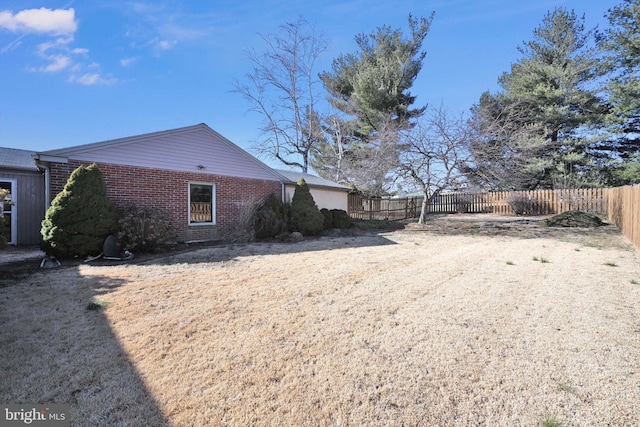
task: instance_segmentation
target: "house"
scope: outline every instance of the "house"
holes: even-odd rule
[[[41,239],[40,230],[46,207],[45,180],[45,174],[44,169],[38,167],[34,159],[36,153],[28,150],[5,148],[0,148],[0,188],[10,191],[5,201],[0,201],[4,205],[3,213],[7,221],[10,232],[8,243],[15,245],[34,245],[39,243]]]
[[[348,211],[348,195],[350,188],[311,174],[280,169],[276,169],[277,172],[286,178],[290,182],[285,182],[285,190],[284,201],[291,202],[295,190],[296,184],[300,178],[303,178],[310,188],[310,192],[319,209],[325,208],[330,210],[337,209]]]
[[[217,239],[242,211],[257,201],[275,192],[284,201],[297,180],[295,176],[271,168],[240,148],[205,124],[191,126],[37,153],[36,158],[38,165],[45,171],[51,198],[61,191],[72,171],[80,166],[96,163],[102,172],[107,186],[107,195],[118,206],[135,205],[161,208],[171,212],[178,241],[203,241]],[[335,194],[344,192],[345,201],[347,189],[337,189],[336,184],[305,174],[313,193],[318,194],[320,205],[332,209],[346,209],[346,204]]]

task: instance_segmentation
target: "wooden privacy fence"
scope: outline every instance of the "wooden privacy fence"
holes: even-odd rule
[[[434,198],[427,207],[427,213],[491,213],[503,215],[514,215],[518,214],[535,215],[556,214],[571,210],[580,210],[605,215],[620,228],[623,234],[640,249],[640,185],[603,189],[540,190],[528,191],[473,193],[458,193],[442,194]],[[348,202],[349,216],[358,219],[384,219],[395,220],[418,217],[421,210],[423,197],[395,198],[367,198],[351,194]]]
[[[417,197],[401,198],[368,198],[353,194],[349,194],[348,199],[348,212],[351,217],[357,219],[385,219],[394,220],[410,218],[418,216],[420,213],[422,198]]]
[[[614,222],[621,230],[626,237],[638,248],[640,248],[640,184],[633,186],[627,186],[608,189],[609,197],[609,201],[607,214],[610,221]]]
[[[530,215],[539,215],[560,213],[569,210],[581,210],[601,214],[607,214],[607,189],[576,189],[574,190],[549,190],[477,193],[457,193],[441,194],[435,197],[427,206],[427,213],[493,213],[503,215],[525,214]],[[419,197],[399,198],[367,198],[351,194],[349,198],[349,213],[351,217],[358,219],[388,219],[392,220],[416,217],[420,214],[423,198]]]

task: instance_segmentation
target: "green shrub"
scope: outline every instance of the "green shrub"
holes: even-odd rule
[[[101,252],[104,239],[117,231],[117,220],[115,206],[106,194],[106,187],[102,173],[95,163],[87,167],[81,166],[73,171],[64,188],[54,199],[48,209],[42,222],[41,234],[43,239],[42,244],[42,250],[48,254],[61,258],[84,257],[97,254]]]
[[[258,204],[255,214],[254,225],[255,237],[261,239],[276,237],[282,233],[287,232],[289,227],[288,223],[289,205],[282,202],[280,198],[273,193]]]
[[[323,208],[319,210],[322,214],[324,218],[324,222],[323,223],[324,229],[329,229],[333,227],[333,217],[332,212],[325,208]]]
[[[171,213],[166,210],[158,208],[141,207],[134,205],[129,205],[118,210],[118,222],[119,230],[116,235],[120,243],[121,248],[134,252],[154,252],[165,248],[175,243],[175,235],[173,230]]]
[[[292,231],[297,231],[304,235],[314,235],[323,231],[324,227],[324,216],[319,210],[310,192],[309,188],[304,179],[301,178],[297,183],[291,205],[291,227]]]
[[[330,211],[332,216],[332,227],[340,229],[352,227],[353,223],[352,220],[346,211],[338,209],[334,209]]]

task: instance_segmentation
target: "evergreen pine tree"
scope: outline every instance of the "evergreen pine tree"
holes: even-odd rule
[[[603,65],[608,74],[608,79],[605,88],[611,108],[606,118],[608,137],[599,145],[598,150],[604,153],[603,157],[606,161],[604,171],[607,185],[623,185],[640,183],[640,18],[640,0],[624,0],[621,4],[609,10],[607,16],[611,25],[600,38],[600,47],[604,53]]]
[[[297,183],[291,205],[291,225],[292,231],[297,231],[304,235],[314,235],[323,231],[324,227],[324,217],[318,208],[311,194],[308,186],[302,177]]]
[[[107,198],[106,187],[102,173],[95,163],[87,167],[81,166],[73,171],[64,188],[53,200],[42,223],[41,233],[43,239],[42,248],[47,254],[62,258],[83,257],[100,253],[105,238],[117,230],[117,219],[115,207],[111,200]]]

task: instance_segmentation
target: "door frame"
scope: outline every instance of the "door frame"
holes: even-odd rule
[[[10,191],[12,203],[10,213],[10,239],[7,243],[13,245],[17,245],[17,211],[18,207],[17,198],[17,179],[4,178],[0,176],[0,182],[10,184]]]

